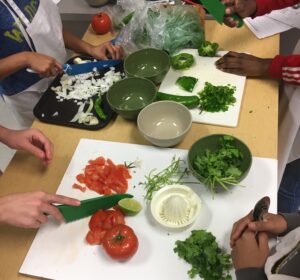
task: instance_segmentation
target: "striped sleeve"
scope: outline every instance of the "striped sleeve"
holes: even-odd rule
[[[269,75],[274,78],[278,79],[282,79],[283,81],[287,83],[291,83],[300,85],[300,55],[291,55],[287,56],[277,55],[272,61],[269,67]]]
[[[281,9],[292,6],[299,3],[300,1],[300,0],[256,0],[256,3],[257,9],[255,14],[254,17],[263,15],[269,13],[273,10]]]

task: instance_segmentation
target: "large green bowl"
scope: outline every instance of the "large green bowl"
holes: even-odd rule
[[[143,78],[133,77],[131,78],[126,78],[117,82],[111,86],[107,93],[107,99],[108,103],[113,110],[124,118],[131,120],[135,120],[142,109],[146,106],[151,103],[155,100],[157,90],[155,85],[149,80]]]
[[[124,61],[124,69],[127,76],[131,77],[135,76],[136,77],[141,77],[146,78],[152,80],[156,84],[160,84],[168,71],[170,67],[170,57],[165,51],[153,48],[145,48],[147,49],[142,49],[135,52],[126,57]]]
[[[194,143],[189,150],[188,155],[188,166],[193,176],[197,178],[200,182],[205,183],[205,178],[194,169],[193,162],[197,156],[201,156],[208,150],[214,151],[218,149],[220,136],[221,137],[225,136],[225,134],[214,134],[201,138]],[[240,150],[243,155],[243,159],[240,168],[242,172],[241,176],[236,180],[239,182],[244,179],[247,175],[250,169],[252,162],[252,155],[250,150],[245,143],[233,136],[229,135],[234,138],[234,143],[236,147]],[[220,185],[217,185],[219,190],[221,189]]]

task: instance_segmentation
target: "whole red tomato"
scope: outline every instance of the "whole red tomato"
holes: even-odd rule
[[[92,17],[92,20],[91,25],[94,31],[98,34],[104,34],[110,31],[111,27],[111,22],[110,18],[106,13],[102,12],[100,12]]]
[[[121,224],[119,224],[107,231],[103,239],[103,246],[108,255],[114,259],[123,261],[133,256],[136,252],[138,248],[138,239],[133,230],[128,226]]]

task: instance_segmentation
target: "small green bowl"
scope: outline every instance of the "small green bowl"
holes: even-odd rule
[[[145,48],[147,49],[142,49],[135,52],[126,57],[124,61],[124,69],[127,76],[132,77],[140,77],[149,79],[156,84],[160,84],[168,71],[170,67],[170,57],[165,51],[153,48]]]
[[[154,101],[156,97],[157,90],[155,85],[149,80],[142,78],[134,77],[126,78],[117,82],[111,86],[107,93],[107,99],[108,103],[113,110],[124,118],[130,120],[135,120],[142,109],[146,106]]]
[[[227,134],[213,134],[205,137],[201,138],[194,143],[189,150],[188,155],[188,166],[190,170],[194,177],[198,179],[202,184],[206,179],[194,169],[193,164],[194,161],[197,156],[202,156],[207,150],[214,151],[218,149],[219,145],[219,139]],[[226,135],[233,137],[235,146],[240,150],[243,155],[243,160],[241,164],[240,169],[242,172],[241,176],[236,180],[239,182],[243,180],[247,175],[250,169],[252,162],[252,155],[250,150],[244,142],[235,137],[231,135]],[[218,186],[218,190],[222,189],[220,185],[216,185]]]

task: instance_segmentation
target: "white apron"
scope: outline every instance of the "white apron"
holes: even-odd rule
[[[279,117],[278,158],[278,187],[279,187],[284,171],[286,164],[296,159],[300,158],[300,92],[300,85],[291,85],[285,84],[282,91],[280,95],[279,106]],[[293,54],[300,54],[300,39],[294,48]]]
[[[284,256],[290,252],[291,252],[293,248],[297,245],[300,239],[300,227],[298,227],[280,239],[280,241],[276,246],[275,252],[273,255],[269,256],[265,265],[265,272],[267,276],[268,280],[294,280],[298,279],[299,280],[300,279],[295,277],[279,274],[272,274],[271,272],[274,265],[274,264]]]
[[[13,0],[7,0],[7,1],[22,21],[26,27],[26,33],[22,24],[18,24],[21,31],[30,47],[33,49],[27,35],[28,34],[34,45],[37,53],[44,54],[53,57],[61,63],[64,63],[66,58],[66,52],[63,39],[62,28],[62,24],[58,8],[52,0],[41,0],[37,11],[31,23],[14,2]],[[12,96],[4,96],[4,101],[10,105],[15,114],[17,120],[22,128],[30,127],[34,118],[32,110],[45,90],[46,90],[53,78],[44,78],[25,90]],[[8,8],[9,10],[14,18],[16,18],[12,11]],[[7,6],[3,0],[0,0],[3,4]]]

